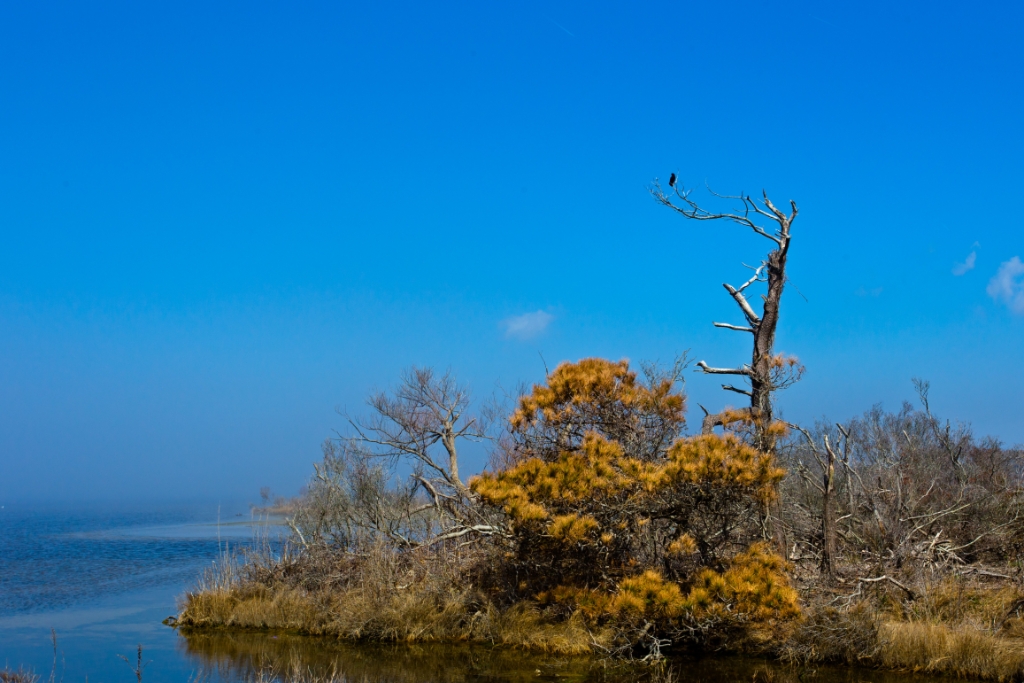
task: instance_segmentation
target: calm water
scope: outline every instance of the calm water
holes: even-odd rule
[[[176,600],[223,551],[251,544],[254,539],[275,535],[276,528],[253,522],[247,510],[206,505],[137,509],[88,508],[82,509],[24,508],[9,505],[0,511],[0,665],[26,666],[49,676],[53,660],[50,628],[56,631],[58,650],[58,680],[62,671],[65,681],[127,681],[134,678],[118,654],[132,655],[140,642],[151,665],[146,670],[145,681],[185,681],[198,666],[194,658],[184,653],[180,637],[160,622],[176,611]]]
[[[352,646],[333,641],[278,634],[222,633],[183,636],[160,622],[176,611],[176,599],[227,546],[238,548],[263,537],[279,537],[280,528],[251,522],[248,514],[221,508],[212,505],[143,510],[77,509],[19,509],[8,507],[0,511],[0,665],[27,666],[48,678],[54,661],[50,629],[57,634],[56,681],[130,682],[136,678],[119,654],[133,660],[137,643],[144,646],[144,680],[150,683],[200,681],[236,683],[253,677],[254,672],[308,671],[339,674],[352,683],[428,683],[540,681],[606,681],[613,683],[650,679],[649,669],[610,669],[595,660],[555,658],[478,647],[420,646]],[[721,683],[728,681],[840,681],[846,683],[919,683],[936,679],[823,667],[795,670],[753,660],[708,658],[697,661],[675,661],[676,680]]]

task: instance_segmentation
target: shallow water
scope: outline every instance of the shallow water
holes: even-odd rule
[[[248,510],[210,505],[153,507],[20,508],[9,505],[0,510],[0,666],[25,666],[49,676],[54,660],[50,629],[57,635],[57,677],[69,681],[115,681],[134,678],[118,654],[133,656],[137,644],[143,644],[146,660],[154,660],[146,671],[145,681],[185,681],[194,670],[194,661],[181,653],[179,636],[160,622],[176,611],[176,600],[224,550],[241,547],[275,535],[274,529],[251,519]]]
[[[566,683],[625,683],[633,681],[666,681],[665,672],[641,663],[626,664],[585,657],[573,658],[539,655],[516,651],[475,646],[415,645],[350,645],[336,641],[283,634],[237,633],[182,634],[182,652],[195,663],[196,670],[223,680],[243,680],[254,672],[286,673],[297,670],[359,683],[523,683],[527,681],[562,681]],[[670,658],[665,668],[674,681],[712,683],[753,682],[796,683],[803,681],[850,683],[933,683],[942,679],[838,667],[787,667],[757,658],[730,657]]]
[[[0,665],[31,667],[46,680],[53,669],[55,681],[129,682],[136,678],[119,654],[134,662],[136,645],[143,644],[146,683],[201,681],[233,683],[251,679],[258,673],[310,672],[335,675],[341,680],[363,683],[429,683],[549,681],[648,681],[655,672],[647,666],[611,666],[596,659],[541,656],[514,651],[465,646],[358,646],[279,633],[180,633],[160,623],[176,611],[176,600],[228,545],[237,548],[268,537],[268,527],[252,523],[247,513],[209,505],[152,509],[0,509]],[[721,683],[736,681],[840,681],[844,683],[922,683],[936,678],[827,667],[792,669],[761,661],[733,657],[672,660],[676,680]],[[57,633],[56,659],[51,645],[51,628]],[[281,528],[269,528],[271,540]]]

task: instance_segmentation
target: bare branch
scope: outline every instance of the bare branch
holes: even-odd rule
[[[727,283],[723,283],[723,287],[727,290],[739,306],[745,317],[753,328],[757,328],[761,324],[761,319],[754,311],[740,290],[737,289]]]
[[[887,581],[905,591],[909,598],[913,600],[917,598],[917,593],[913,590],[897,580],[887,575],[883,575],[883,576],[871,578],[857,578],[858,583],[875,583],[885,581]]]
[[[748,390],[736,387],[732,385],[723,384],[722,387],[725,390],[731,391],[742,394],[747,396],[751,396],[752,392]]]
[[[781,247],[782,243],[779,237],[774,236],[767,232],[750,218],[750,212],[774,219],[775,216],[761,210],[749,196],[727,197],[716,195],[724,198],[739,199],[743,205],[743,213],[715,213],[709,212],[701,207],[689,197],[691,191],[685,191],[678,183],[674,189],[674,194],[683,204],[682,206],[675,204],[670,196],[664,193],[659,183],[656,179],[650,191],[653,197],[660,203],[690,219],[697,220],[727,220],[748,227],[758,234],[771,240]]]
[[[753,328],[749,327],[738,326],[726,323],[715,322],[712,324],[716,327],[738,331],[753,333],[756,331]]]
[[[751,373],[748,365],[741,368],[716,368],[710,367],[702,360],[695,364],[706,374],[722,374],[737,375],[750,376]]]

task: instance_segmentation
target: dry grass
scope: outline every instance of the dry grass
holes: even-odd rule
[[[390,642],[446,642],[463,641],[480,642],[568,655],[584,654],[609,645],[612,638],[608,632],[592,633],[579,615],[563,620],[550,620],[533,604],[518,604],[503,611],[492,604],[482,604],[478,595],[469,590],[442,598],[423,590],[408,589],[381,596],[374,591],[357,588],[328,595],[311,596],[290,588],[269,589],[262,587],[251,592],[238,589],[189,593],[177,623],[184,628],[206,628],[275,629],[314,635],[327,635],[345,639]]]
[[[903,621],[926,621],[950,624],[968,623],[987,630],[999,630],[1019,620],[1013,612],[1023,596],[1017,586],[1000,583],[985,585],[971,581],[964,577],[949,577],[923,585],[921,598],[911,602],[903,602],[893,612]]]
[[[784,659],[795,662],[835,662],[864,665],[896,670],[952,675],[957,677],[1002,681],[1024,681],[1024,639],[1020,638],[1021,620],[1016,614],[1024,605],[1017,588],[1007,584],[985,585],[960,577],[949,577],[922,588],[919,596],[912,601],[892,590],[867,595],[846,610],[820,605],[808,610],[808,616],[775,652]]]
[[[355,566],[316,565],[317,580],[309,581],[310,567],[264,575],[250,564],[250,574],[239,573],[240,564],[218,569],[206,577],[201,586],[184,598],[178,624],[185,629],[276,630],[357,641],[413,643],[482,643],[562,655],[604,653],[622,643],[614,624],[598,629],[580,612],[567,615],[528,601],[502,606],[474,586],[473,577],[460,572],[450,558],[398,556],[382,549],[364,556]],[[828,607],[822,598],[800,622],[772,630],[769,637],[752,637],[732,645],[750,651],[768,652],[791,662],[833,662],[1001,681],[1024,680],[1024,641],[1019,638],[1024,603],[1015,587],[1006,584],[986,585],[959,579],[943,579],[923,588],[919,598],[909,601],[899,590],[878,588],[847,608]],[[273,680],[300,680],[294,670]]]
[[[420,555],[392,552],[383,545],[354,560],[325,557],[306,557],[300,561],[313,563],[291,568],[278,560],[260,564],[259,558],[244,565],[229,557],[203,577],[198,586],[182,599],[177,625],[185,629],[231,628],[235,629],[278,630],[358,641],[395,642],[478,642],[569,655],[586,653],[611,646],[611,631],[590,631],[581,615],[564,618],[526,602],[502,607],[475,586],[474,577],[466,573],[474,564],[433,553]]]
[[[39,680],[39,676],[30,671],[22,669],[14,670],[7,667],[0,669],[0,683],[35,683]]]
[[[883,667],[925,672],[952,674],[958,676],[1003,681],[1017,681],[1024,675],[1024,646],[1020,643],[962,626],[955,629],[942,624],[928,623],[890,623],[882,624],[879,660]]]

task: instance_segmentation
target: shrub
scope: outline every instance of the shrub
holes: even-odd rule
[[[537,386],[522,399],[512,419],[512,432],[524,435],[522,455],[508,469],[475,477],[469,485],[483,503],[500,509],[507,515],[510,539],[507,556],[516,576],[516,598],[534,598],[604,623],[614,620],[639,626],[643,622],[657,622],[662,633],[704,637],[718,625],[754,625],[797,616],[796,593],[788,586],[783,561],[758,539],[757,513],[770,501],[783,474],[771,455],[755,450],[734,435],[679,437],[658,447],[629,448],[615,437],[634,438],[638,424],[681,425],[684,400],[667,381],[639,388],[627,364],[588,359],[577,364],[562,364],[549,378],[549,386]]]

